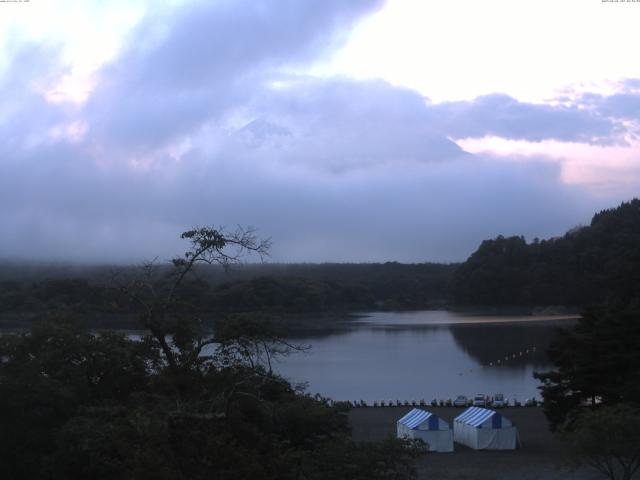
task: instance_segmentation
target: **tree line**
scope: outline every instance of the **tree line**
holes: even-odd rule
[[[447,295],[447,287],[455,266],[451,265],[386,263],[388,264],[246,265],[235,267],[227,272],[217,266],[203,265],[197,275],[184,280],[176,294],[198,310],[203,317],[212,318],[217,315],[230,313],[267,312],[277,315],[298,314],[336,314],[359,310],[382,309],[422,309],[445,305]],[[136,275],[136,270],[130,266],[110,269],[89,270],[56,270],[44,269],[25,278],[7,278],[13,269],[4,272],[5,279],[0,281],[0,324],[6,328],[23,326],[31,320],[45,317],[53,312],[71,311],[81,315],[95,327],[132,328],[136,323],[136,308],[129,299],[123,299],[115,286]],[[169,265],[158,264],[154,266],[153,278],[160,280],[172,269]],[[87,277],[67,276],[85,272]],[[48,274],[51,278],[37,278]]]

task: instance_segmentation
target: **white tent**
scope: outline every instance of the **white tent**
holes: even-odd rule
[[[421,439],[427,444],[430,451],[441,452],[453,452],[453,433],[448,423],[430,412],[415,408],[397,421],[397,438]]]
[[[515,450],[518,439],[518,434],[515,425],[509,420],[498,412],[492,410],[476,407],[470,407],[454,419],[454,435],[455,441],[474,449],[478,450],[482,449],[495,450]]]

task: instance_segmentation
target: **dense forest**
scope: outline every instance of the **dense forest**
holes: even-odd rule
[[[589,226],[574,228],[561,237],[544,240],[535,239],[528,244],[523,237],[502,237],[484,241],[468,260],[456,269],[451,285],[450,298],[456,305],[529,306],[560,305],[582,307],[607,301],[628,302],[640,293],[640,200],[634,199],[615,208],[596,213]]]
[[[253,312],[257,311],[275,314],[336,314],[363,309],[421,309],[441,306],[446,303],[448,285],[456,265],[422,264],[402,264],[391,262],[383,264],[302,264],[298,265],[256,264],[237,265],[230,269],[207,265],[199,266],[197,275],[182,284],[180,292],[182,299],[207,318],[220,314]],[[0,322],[4,327],[17,327],[57,311],[72,311],[89,318],[94,326],[124,327],[137,324],[131,317],[135,312],[129,300],[122,296],[119,287],[137,274],[138,269],[131,267],[87,267],[55,265],[28,265],[23,270],[18,263],[4,263],[0,268]],[[160,281],[170,270],[169,265],[158,265],[154,272],[155,281]]]

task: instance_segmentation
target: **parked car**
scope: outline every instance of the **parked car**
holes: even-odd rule
[[[485,395],[481,394],[478,394],[474,397],[473,402],[473,406],[478,407],[485,407],[486,405],[486,400]]]
[[[502,393],[498,393],[496,394],[495,394],[493,399],[492,406],[495,408],[502,408],[506,406],[506,402],[505,401],[504,396]]]
[[[468,400],[466,396],[460,395],[456,397],[457,398],[453,401],[453,405],[456,407],[466,407],[468,404]]]

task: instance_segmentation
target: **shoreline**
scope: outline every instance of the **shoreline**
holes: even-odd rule
[[[575,314],[547,314],[537,315],[482,313],[463,312],[452,309],[424,309],[422,310],[379,310],[344,312],[305,313],[300,314],[288,313],[274,313],[273,316],[279,318],[283,326],[288,327],[295,331],[318,331],[355,326],[377,326],[392,327],[415,326],[463,325],[527,323],[578,320],[582,316]],[[139,330],[135,314],[107,314],[99,312],[85,312],[82,317],[92,318],[85,323],[89,328],[113,330],[118,331]],[[458,320],[409,323],[390,323],[370,322],[366,320],[376,315],[393,314],[407,315],[418,314],[423,312],[445,312],[460,316]],[[33,312],[6,312],[0,315],[0,331],[18,330],[29,329],[33,323],[42,319],[45,315]]]
[[[529,314],[529,315],[474,313],[465,313],[454,310],[442,309],[438,310],[422,310],[357,312],[352,315],[353,320],[347,320],[348,324],[387,327],[404,327],[452,325],[512,324],[525,323],[543,323],[556,322],[575,321],[580,319],[582,315],[574,314]],[[388,323],[365,320],[381,314],[388,314],[407,315],[413,313],[417,314],[423,312],[446,312],[450,314],[460,315],[451,319],[434,320],[427,322],[422,322],[404,323],[400,322],[394,323]]]

